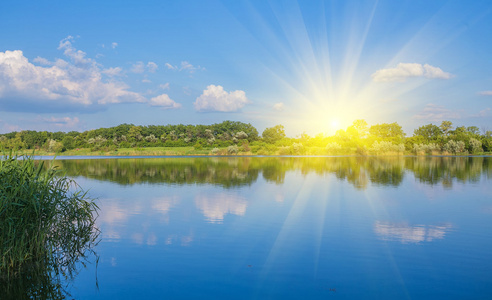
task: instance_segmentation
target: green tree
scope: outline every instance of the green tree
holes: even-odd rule
[[[419,135],[423,137],[428,141],[432,141],[436,140],[440,137],[441,137],[443,133],[442,129],[438,126],[433,124],[429,124],[419,127],[420,128],[414,130],[414,135]]]
[[[140,126],[132,126],[129,130],[127,137],[131,140],[129,141],[140,141],[143,139],[142,132],[142,127]]]
[[[453,126],[451,121],[442,121],[441,125],[439,126],[445,136],[448,136],[450,131],[452,130]]]
[[[386,139],[391,140],[398,143],[403,141],[405,134],[401,126],[396,122],[390,124],[386,123],[385,123],[374,125],[370,127],[369,131],[372,135],[382,139]]]
[[[471,138],[469,142],[471,150],[472,153],[476,153],[481,152],[483,151],[482,144],[482,142],[474,138]]]
[[[359,120],[355,120],[352,125],[357,131],[360,138],[364,138],[369,133],[368,124],[365,120],[361,119],[357,119]]]
[[[74,138],[71,136],[67,135],[63,138],[62,142],[63,146],[66,150],[70,150],[75,148]]]
[[[276,125],[276,126],[268,128],[265,129],[262,134],[263,140],[268,143],[274,143],[282,139],[287,135],[285,135],[284,126],[282,125]]]
[[[467,132],[468,132],[472,135],[478,136],[480,135],[480,131],[478,127],[476,126],[471,126],[467,127]]]

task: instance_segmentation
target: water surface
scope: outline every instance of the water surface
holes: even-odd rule
[[[101,209],[98,223],[102,239],[97,248],[100,262],[82,269],[69,288],[74,299],[427,299],[492,299],[492,260],[490,254],[492,247],[492,159],[484,157],[407,157],[393,158],[359,157],[303,158],[299,157],[189,158],[155,158],[78,160],[58,160],[54,162],[96,198]]]

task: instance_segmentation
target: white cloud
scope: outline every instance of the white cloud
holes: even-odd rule
[[[39,57],[39,56],[35,58],[34,57],[33,61],[41,65],[46,65],[44,66],[52,65],[52,63],[48,60],[45,58]]]
[[[433,104],[427,104],[423,110],[419,113],[413,116],[415,117],[412,118],[419,119],[439,122],[440,121],[448,119],[457,119],[461,118],[461,114],[455,111],[452,111],[442,106],[437,105]]]
[[[165,66],[169,69],[173,70],[177,70],[178,68],[177,67],[172,65],[169,63],[165,63]]]
[[[449,73],[445,72],[441,69],[427,64],[423,65],[416,63],[399,63],[396,68],[381,69],[377,71],[371,75],[373,81],[378,82],[396,81],[403,82],[408,78],[415,77],[437,78],[440,79],[450,79],[453,75]]]
[[[180,71],[188,71],[189,73],[193,73],[198,70],[204,70],[206,69],[199,66],[194,66],[188,62],[186,61],[182,61]]]
[[[147,68],[147,71],[153,73],[158,69],[158,65],[157,64],[153,62],[149,62],[145,65],[142,61],[139,61],[132,65],[131,71],[134,73],[143,73],[145,72],[145,68]]]
[[[149,103],[152,106],[159,106],[166,109],[173,109],[180,108],[181,106],[181,104],[177,103],[171,99],[170,98],[167,94],[163,94],[152,98],[151,99]]]
[[[273,106],[273,109],[279,111],[283,111],[285,108],[284,103],[280,102],[279,103],[275,103]]]
[[[483,91],[479,93],[480,95],[487,96],[492,96],[492,91]]]
[[[147,68],[149,72],[153,73],[158,69],[158,65],[156,63],[152,62],[148,62],[147,64]]]
[[[112,77],[113,76],[122,76],[122,68],[118,67],[112,68],[105,69],[100,72],[102,73]]]
[[[162,89],[166,90],[170,89],[170,84],[168,83],[164,83],[166,84],[161,84],[158,86]]]
[[[142,79],[142,83],[151,83],[152,81],[147,78],[143,78],[145,79]]]
[[[92,59],[90,58],[86,58],[86,53],[73,47],[72,42],[75,39],[71,36],[68,36],[68,37],[60,41],[58,49],[60,50],[64,50],[64,55],[70,58],[75,65],[82,66],[96,66],[96,62]]]
[[[200,66],[195,66],[190,63],[187,61],[182,61],[180,65],[180,67],[167,63],[165,65],[168,69],[173,70],[180,71],[184,71],[189,73],[192,74],[196,71],[199,70],[204,70],[206,69]]]
[[[143,62],[139,61],[140,62],[135,63],[132,67],[131,71],[134,73],[143,73],[145,71],[145,67]]]
[[[85,52],[75,49],[72,45],[72,36],[60,41],[59,49],[64,51],[65,55],[71,59],[72,63],[59,59],[53,62],[42,59],[35,59],[39,62],[47,63],[50,67],[37,66],[32,64],[23,54],[22,50],[0,52],[0,102],[4,102],[4,106],[22,106],[22,102],[29,103],[47,102],[59,104],[65,106],[73,104],[84,105],[130,102],[144,102],[145,98],[138,94],[127,90],[128,86],[121,82],[114,81],[106,82],[101,78],[103,73],[94,59],[86,58]],[[116,68],[105,72],[115,73]]]
[[[202,95],[199,96],[194,103],[195,109],[199,111],[216,111],[227,112],[236,111],[242,108],[246,104],[250,101],[247,99],[244,91],[238,90],[229,93],[225,91],[222,86],[209,85],[206,90],[203,91]]]
[[[114,42],[111,44],[112,49],[115,49],[118,45],[118,43]]]
[[[476,117],[488,117],[490,114],[491,108],[486,108],[480,111],[475,115],[472,116]]]
[[[441,69],[437,67],[432,66],[427,64],[425,64],[424,67],[425,72],[424,76],[428,78],[447,79],[449,79],[453,77],[453,75],[447,72],[445,72]]]
[[[76,117],[72,118],[68,117],[64,117],[58,118],[53,117],[49,118],[43,118],[42,121],[48,123],[52,124],[59,127],[74,127],[79,123],[79,119]]]

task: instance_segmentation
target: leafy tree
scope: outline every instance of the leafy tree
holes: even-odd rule
[[[481,152],[483,151],[482,146],[482,142],[474,138],[471,138],[469,142],[471,150],[471,153],[476,153]]]
[[[414,135],[419,135],[423,137],[428,141],[437,140],[438,138],[442,136],[443,132],[441,128],[439,126],[431,124],[430,124],[419,127],[419,128],[414,130]]]
[[[384,123],[371,126],[369,130],[371,134],[377,137],[384,139],[392,139],[396,141],[402,140],[404,138],[405,134],[402,128],[398,123],[394,122],[394,123],[387,124],[389,123]]]
[[[127,137],[128,139],[129,137],[130,141],[140,141],[143,139],[142,132],[142,127],[140,126],[132,126],[129,130]]]
[[[453,128],[452,123],[451,121],[442,121],[441,125],[439,126],[445,136],[449,136],[448,135],[451,129]]]
[[[369,130],[368,125],[366,121],[362,119],[358,119],[353,122],[352,127],[356,129],[360,138],[364,138],[369,132]]]
[[[43,132],[31,131],[27,130],[29,131],[23,131],[20,133],[21,139],[25,144],[27,149],[31,149],[40,148],[46,141],[48,137],[48,133],[47,132]]]
[[[478,136],[480,135],[480,131],[478,127],[476,126],[470,126],[466,128],[467,132],[468,132],[473,135]]]
[[[263,131],[262,135],[263,139],[264,140],[268,143],[274,143],[282,139],[287,135],[285,135],[284,126],[282,125],[277,125],[271,128],[267,128]]]
[[[66,150],[70,150],[75,148],[74,143],[74,138],[71,136],[67,135],[63,138],[62,142],[63,146]]]

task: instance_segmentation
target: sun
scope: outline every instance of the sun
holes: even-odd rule
[[[340,129],[340,121],[337,119],[332,119],[330,123],[330,126],[332,130],[336,131]]]

